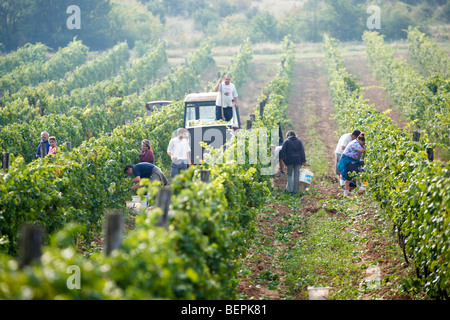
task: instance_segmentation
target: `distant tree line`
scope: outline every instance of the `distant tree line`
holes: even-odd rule
[[[136,40],[148,41],[159,37],[163,27],[160,20],[147,11],[144,5],[137,6],[138,2],[127,6],[121,0],[1,0],[0,5],[0,42],[2,51],[10,51],[29,43],[35,43],[40,42],[55,50],[66,45],[76,37],[93,50],[103,50],[125,40],[132,46]],[[75,14],[67,9],[75,4],[80,10],[79,18],[80,22],[80,29],[68,28],[67,22]]]
[[[285,35],[290,34],[292,39],[296,42],[303,41],[309,41],[318,42],[322,41],[322,35],[326,33],[341,41],[360,41],[364,31],[368,30],[367,19],[372,15],[366,11],[370,5],[377,5],[380,10],[381,27],[377,31],[385,36],[387,40],[406,39],[408,26],[416,26],[426,31],[429,26],[446,24],[450,23],[450,0],[406,0],[402,1],[366,0],[307,0],[303,5],[291,10],[283,17],[276,19],[274,15],[266,11],[262,12],[256,11],[248,12],[246,21],[234,20],[228,30],[238,32],[239,26],[243,26],[253,42],[266,41],[280,41]]]
[[[361,40],[362,33],[367,29],[367,20],[370,15],[366,12],[369,5],[376,5],[380,7],[381,28],[377,31],[386,36],[387,41],[406,38],[406,29],[410,26],[418,26],[422,30],[427,31],[427,26],[450,23],[450,0],[316,0],[299,1],[298,5],[281,17],[275,17],[271,8],[261,9],[260,1],[244,0],[98,0],[2,0],[0,4],[0,51],[11,51],[26,44],[40,42],[55,50],[73,40],[75,36],[91,49],[98,50],[109,48],[118,43],[126,40],[131,47],[138,40],[146,42],[160,38],[164,34],[167,17],[180,17],[193,20],[194,31],[214,39],[217,45],[231,45],[242,42],[248,38],[253,42],[279,42],[285,36],[290,34],[292,41],[321,41],[324,32],[341,41]],[[67,21],[72,16],[66,9],[73,4],[81,9],[81,28],[71,29],[67,27]]]
[[[285,35],[290,35],[294,41],[310,41],[317,42],[322,41],[322,35],[326,33],[341,41],[361,40],[363,32],[368,29],[367,21],[371,14],[367,12],[368,5],[377,5],[380,10],[381,27],[377,31],[386,36],[386,40],[406,39],[408,26],[417,26],[424,30],[430,25],[437,25],[450,22],[450,0],[394,0],[390,1],[380,0],[307,0],[297,6],[281,17],[275,17],[271,9],[260,9],[256,4],[260,1],[240,0],[138,0],[147,5],[147,9],[163,18],[167,16],[180,16],[192,18],[196,30],[214,38],[217,44],[224,45],[243,42],[248,37],[253,42],[281,41]]]

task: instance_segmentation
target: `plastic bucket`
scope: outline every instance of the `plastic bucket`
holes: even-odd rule
[[[126,203],[126,207],[133,210],[139,210],[141,205],[141,203],[139,202],[131,201],[127,201]]]
[[[302,182],[303,182],[307,184],[311,184],[311,182],[313,178],[313,174],[309,169],[303,168],[301,170],[300,168],[299,181]]]
[[[130,204],[130,206],[136,208],[136,209],[145,208],[147,207],[147,198],[144,198],[144,200],[141,200],[139,195],[132,195],[132,204]]]
[[[329,293],[329,289],[330,291],[331,287],[308,287],[309,293],[309,300],[328,300]]]

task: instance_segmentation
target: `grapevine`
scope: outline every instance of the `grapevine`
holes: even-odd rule
[[[375,76],[380,79],[390,95],[401,108],[401,112],[411,120],[418,129],[425,130],[434,141],[440,144],[439,147],[444,150],[444,159],[448,158],[448,147],[450,144],[450,133],[448,129],[450,126],[450,106],[449,102],[450,96],[450,87],[446,80],[432,79],[427,79],[423,77],[414,70],[404,60],[394,59],[394,52],[391,48],[384,44],[383,38],[375,32],[366,32],[363,37],[371,66],[374,70]]]
[[[5,298],[52,299],[56,297],[66,299],[225,299],[235,298],[239,256],[245,253],[246,239],[254,229],[252,222],[258,208],[262,205],[267,194],[267,177],[258,176],[261,164],[243,166],[233,163],[225,165],[215,164],[203,164],[202,169],[210,170],[210,184],[199,181],[199,167],[193,166],[172,179],[171,188],[173,192],[169,229],[165,230],[155,224],[162,210],[155,208],[137,215],[137,229],[129,233],[118,250],[113,251],[112,256],[96,255],[90,256],[88,260],[75,251],[76,236],[87,229],[100,228],[105,208],[121,207],[130,194],[122,187],[125,177],[117,175],[125,164],[137,159],[139,142],[142,136],[159,137],[152,146],[156,154],[163,153],[171,136],[170,132],[181,125],[181,112],[183,105],[181,101],[155,110],[151,116],[115,129],[110,136],[104,136],[84,142],[71,152],[64,151],[53,157],[47,157],[27,165],[19,158],[14,160],[7,174],[1,176],[6,183],[1,184],[2,191],[34,187],[35,194],[42,194],[31,206],[25,205],[30,199],[24,198],[20,209],[16,207],[10,191],[1,194],[9,194],[9,198],[2,199],[1,213],[5,219],[16,219],[10,224],[5,224],[11,231],[23,221],[33,220],[54,231],[44,249],[41,261],[29,268],[25,275],[9,255],[0,254],[0,280],[3,284],[0,289],[0,297]],[[67,269],[69,265],[81,267],[83,290],[71,290],[66,286],[57,286],[67,278]],[[2,231],[2,248],[14,253],[14,232]],[[143,181],[150,203],[154,205],[157,192],[156,185]],[[22,173],[36,171],[34,178],[38,180],[47,177],[42,185],[34,184]],[[26,298],[23,291],[15,289],[29,285]],[[37,285],[30,284],[30,278],[39,279]],[[88,190],[97,190],[95,197],[88,194]],[[157,159],[159,165],[165,167],[164,159]],[[48,278],[43,274],[51,271],[54,277]],[[28,213],[19,219],[19,211]]]
[[[433,146],[426,135],[420,142],[412,141],[410,127],[405,131],[401,130],[383,113],[379,112],[364,99],[359,90],[349,90],[344,79],[351,77],[345,70],[336,47],[336,41],[327,37],[325,41],[325,51],[329,76],[330,93],[337,110],[336,119],[343,131],[348,132],[353,128],[357,128],[366,133],[367,144],[366,169],[363,175],[370,187],[370,191],[374,199],[380,202],[389,218],[393,223],[399,236],[400,243],[404,249],[405,257],[415,265],[418,277],[410,280],[409,287],[420,285],[430,297],[448,297],[450,278],[446,271],[449,267],[448,263],[449,249],[444,243],[448,243],[449,226],[446,222],[449,213],[450,199],[448,192],[450,185],[450,173],[448,166],[439,161],[429,162],[425,149]]]

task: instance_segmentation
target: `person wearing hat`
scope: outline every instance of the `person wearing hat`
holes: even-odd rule
[[[139,156],[139,162],[147,162],[153,164],[154,164],[154,154],[152,148],[151,150],[151,145],[149,140],[148,139],[144,139],[141,143],[142,145],[141,152]]]

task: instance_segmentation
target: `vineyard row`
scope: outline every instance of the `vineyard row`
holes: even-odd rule
[[[44,106],[52,114],[41,116],[36,116],[36,106],[30,105],[27,99],[18,99],[13,101],[10,108],[6,107],[2,112],[5,119],[13,114],[24,114],[26,121],[8,125],[2,128],[0,133],[1,151],[21,155],[28,162],[34,159],[33,151],[36,145],[33,141],[44,130],[50,131],[61,141],[70,141],[72,146],[76,147],[89,138],[112,132],[115,127],[125,124],[125,120],[131,120],[137,117],[146,115],[146,111],[143,107],[147,101],[163,98],[175,100],[181,98],[192,86],[196,84],[202,71],[213,62],[209,45],[202,46],[191,55],[189,64],[177,67],[161,82],[139,93],[135,92],[125,97],[121,85],[132,86],[130,78],[134,76],[138,77],[143,70],[149,74],[145,79],[146,81],[167,60],[163,42],[155,50],[141,61],[137,62],[131,69],[120,77],[120,83],[117,79],[110,81],[103,81],[98,84],[77,90],[72,94],[55,98],[45,92],[41,94],[42,98],[40,108]],[[91,105],[88,100],[97,98],[97,102],[106,94],[104,104]],[[142,80],[138,80],[139,84],[142,85]]]
[[[14,258],[5,254],[0,254],[0,297],[8,299],[163,299],[229,299],[235,297],[238,280],[238,257],[245,252],[249,237],[255,228],[253,220],[257,211],[263,204],[268,191],[268,177],[259,175],[258,164],[239,165],[231,163],[226,165],[207,165],[202,168],[210,171],[210,183],[200,182],[198,168],[194,166],[174,178],[170,186],[172,191],[171,212],[168,230],[156,226],[162,211],[158,208],[141,212],[136,218],[136,229],[127,233],[120,248],[115,250],[108,256],[101,254],[92,255],[89,259],[77,252],[74,243],[79,231],[92,223],[81,213],[76,225],[69,224],[59,232],[53,233],[48,245],[44,247],[41,259],[23,270]],[[129,150],[130,141],[142,136],[161,136],[161,144],[169,140],[164,135],[180,125],[181,102],[159,109],[150,117],[115,130],[110,138],[92,139],[62,158],[50,157],[42,159],[41,166],[33,168],[54,177],[58,169],[68,170],[76,161],[80,162],[69,177],[61,170],[57,180],[49,179],[48,185],[42,188],[41,195],[47,194],[51,201],[57,201],[66,195],[95,190],[91,198],[78,199],[81,204],[99,205],[94,199],[109,199],[108,208],[114,200],[122,203],[130,194],[123,194],[123,179],[117,176],[122,166],[136,157],[136,150]],[[80,269],[81,289],[73,290],[67,283],[67,268],[75,265]],[[140,190],[148,194],[150,204],[154,204],[158,186],[149,183]],[[285,92],[263,92],[267,98],[287,94],[288,86],[277,86],[273,88]],[[15,160],[8,175],[20,172],[19,163]],[[274,105],[279,99],[268,103],[268,108],[284,109],[287,105]],[[294,59],[292,44],[287,46],[289,59]],[[96,217],[90,216],[99,223],[103,215],[99,209]],[[69,204],[64,212],[58,211],[63,215],[74,210]],[[50,216],[54,216],[60,206],[55,205]],[[289,82],[289,72],[284,72],[282,77]],[[64,192],[51,188],[64,185]],[[43,207],[37,214],[48,214]],[[63,167],[63,163],[71,162],[71,166]],[[283,120],[279,117],[272,120],[278,122]],[[290,61],[284,66],[291,66],[294,62]],[[252,130],[258,130],[256,123]],[[33,209],[28,207],[22,213]]]
[[[381,204],[390,220],[392,221],[407,262],[412,263],[417,272],[417,277],[408,280],[405,286],[411,290],[424,290],[430,297],[449,298],[450,276],[448,272],[450,265],[449,229],[450,187],[450,170],[448,165],[438,161],[429,161],[426,149],[433,146],[426,134],[418,141],[413,141],[410,127],[402,130],[392,123],[391,119],[384,114],[379,112],[364,99],[358,85],[346,71],[337,49],[337,41],[326,37],[325,52],[329,77],[330,94],[337,110],[336,118],[341,128],[348,133],[355,127],[366,133],[367,149],[365,171],[362,175],[362,179],[368,182],[372,197]],[[366,35],[367,38],[373,39],[377,35]]]
[[[439,147],[443,149],[445,158],[449,158],[450,134],[450,85],[447,78],[436,77],[426,78],[422,76],[411,67],[403,60],[394,57],[395,53],[393,49],[384,43],[383,37],[376,32],[368,32],[366,31],[363,36],[370,64],[374,71],[375,75],[382,83],[389,94],[401,109],[401,113],[411,121],[414,121],[414,126],[418,129],[428,134],[431,140],[439,144]]]

